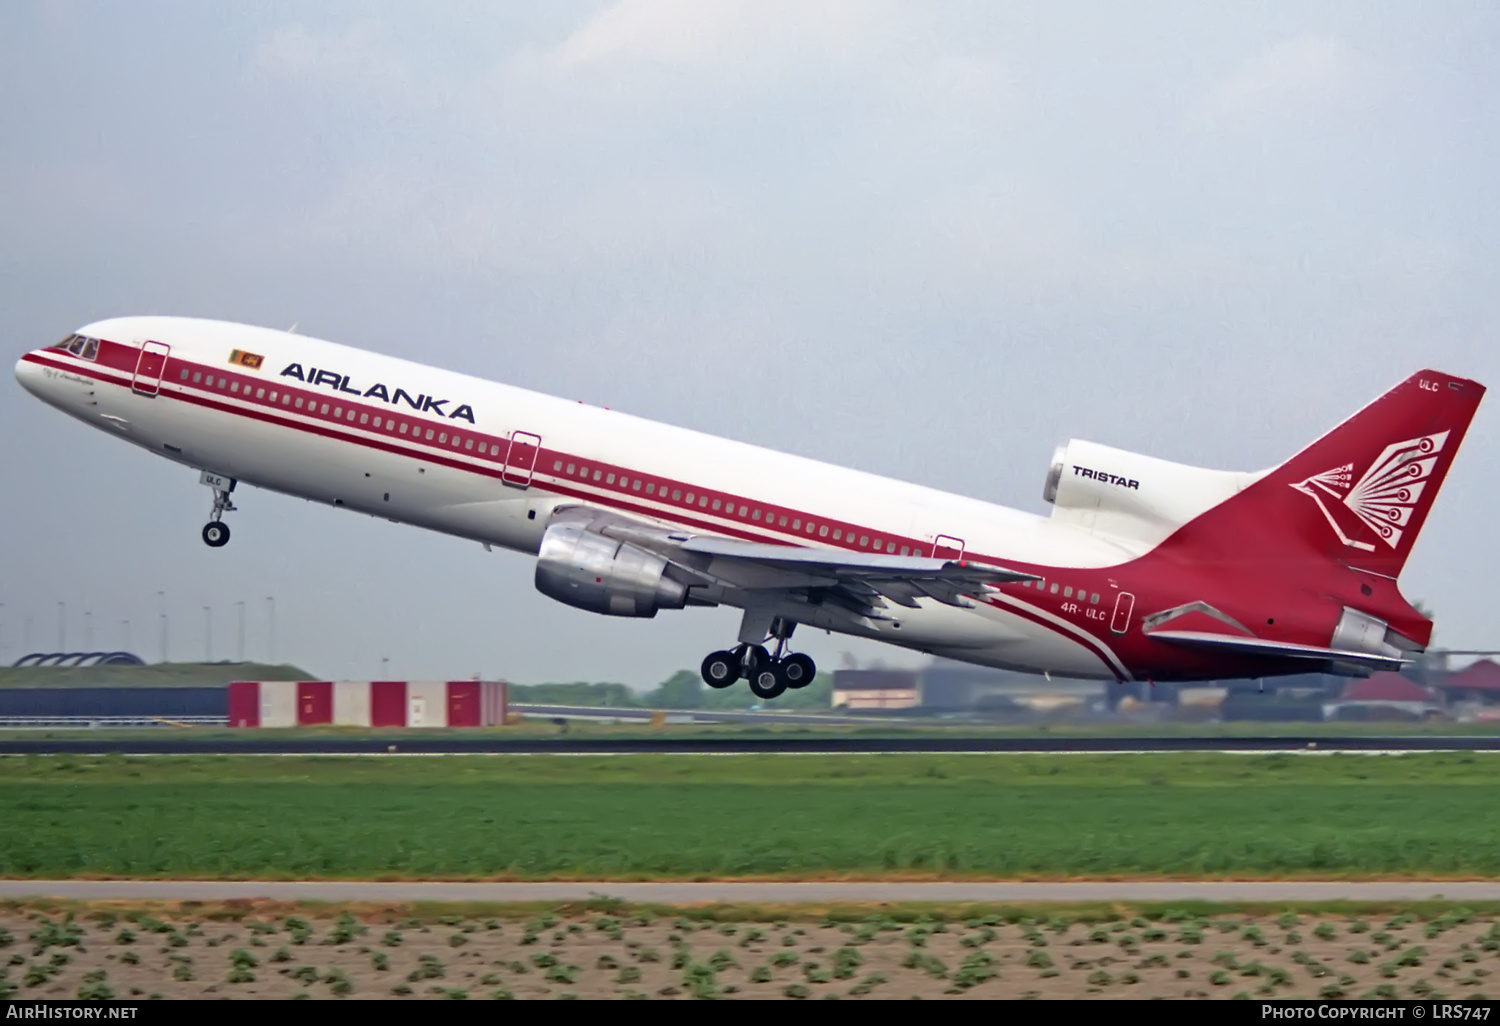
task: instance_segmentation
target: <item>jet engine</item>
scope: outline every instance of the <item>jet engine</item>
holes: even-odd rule
[[[571,606],[606,615],[651,618],[660,609],[681,609],[686,605],[689,585],[674,578],[672,565],[667,560],[641,548],[589,531],[584,523],[562,522],[548,527],[541,542],[535,573],[535,587],[543,594]]]
[[[1076,439],[1056,450],[1044,485],[1043,498],[1053,506],[1052,518],[1129,542],[1157,544],[1179,527],[1242,490],[1267,473],[1239,473],[1192,467]]]

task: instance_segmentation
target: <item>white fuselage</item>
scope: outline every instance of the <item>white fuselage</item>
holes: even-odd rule
[[[134,380],[137,370],[102,354],[92,362],[46,349],[47,360],[18,363],[17,375],[26,388],[61,410],[159,455],[256,486],[534,555],[552,509],[579,502],[674,525],[764,542],[928,555],[968,553],[1013,565],[1097,570],[1128,562],[1148,546],[1044,517],[299,335],[221,322],[150,317],[109,320],[80,329],[79,333],[138,350],[147,339],[171,353],[159,382]],[[893,621],[872,621],[833,609],[808,615],[803,623],[982,664],[1075,676],[1129,679],[1130,673],[1100,640],[1056,612],[1010,599],[966,609],[925,600]],[[717,600],[738,604],[734,592]]]

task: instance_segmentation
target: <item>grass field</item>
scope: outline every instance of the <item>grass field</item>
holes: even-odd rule
[[[1458,753],[1398,756],[1251,756],[1196,754],[1097,756],[712,756],[359,758],[9,758],[0,760],[0,872],[6,877],[114,876],[314,878],[453,878],[938,877],[1061,878],[1074,877],[1493,876],[1500,872],[1500,817],[1494,816],[1496,755]]]

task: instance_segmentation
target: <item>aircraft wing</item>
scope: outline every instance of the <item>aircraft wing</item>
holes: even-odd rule
[[[656,526],[599,511],[579,509],[563,512],[590,519],[589,528],[605,536],[637,545],[664,557],[702,579],[704,584],[744,590],[805,590],[873,618],[884,619],[885,600],[914,609],[924,596],[948,605],[968,607],[992,585],[1038,579],[1033,575],[1003,567],[969,561],[769,544]]]
[[[1248,636],[1221,634],[1211,632],[1162,630],[1147,632],[1147,636],[1165,642],[1191,648],[1240,655],[1352,664],[1372,670],[1398,670],[1409,661],[1403,658],[1359,651],[1334,649],[1288,642],[1275,641]]]

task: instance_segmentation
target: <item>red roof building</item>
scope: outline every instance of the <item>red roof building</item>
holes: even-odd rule
[[[1489,659],[1482,659],[1463,669],[1447,675],[1437,686],[1446,696],[1450,702],[1474,702],[1484,704],[1500,704],[1500,665]]]
[[[1365,702],[1436,703],[1436,696],[1431,691],[1394,672],[1378,672],[1367,678],[1352,681],[1345,686],[1340,701],[1349,702]]]

